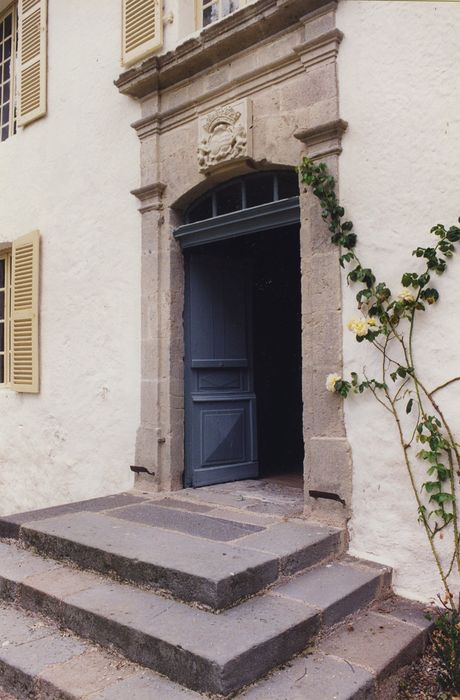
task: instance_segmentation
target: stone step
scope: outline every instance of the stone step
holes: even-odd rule
[[[82,637],[91,639],[105,647],[114,646],[129,659],[164,675],[173,681],[196,691],[227,696],[259,678],[305,649],[316,634],[380,596],[388,588],[390,573],[386,568],[349,559],[320,566],[278,584],[268,591],[219,614],[191,606],[130,585],[107,580],[96,574],[79,570],[7,544],[0,544],[0,595],[28,609],[44,613]]]
[[[60,629],[48,619],[12,605],[0,604],[0,700],[18,700],[25,697],[55,700],[123,700],[130,697],[140,700],[197,700],[206,696],[182,687],[155,673],[130,662],[118,654],[103,649]],[[337,627],[316,646],[236,696],[243,700],[370,700],[376,697],[389,682],[391,688],[391,676],[422,653],[431,626],[418,605],[399,599],[393,599],[347,619],[347,624]],[[394,697],[394,686],[392,692],[384,697]]]
[[[11,605],[0,604],[0,700],[14,700],[25,697],[52,700],[125,700],[132,697],[141,700],[198,700],[203,696],[180,686],[146,669],[133,664],[121,656],[107,651],[69,633],[64,633],[49,620]]]
[[[168,594],[183,601],[201,604],[215,610],[225,609],[275,583],[278,579],[335,557],[344,550],[344,534],[341,530],[308,523],[300,520],[285,522],[268,518],[257,525],[240,520],[248,515],[234,514],[238,521],[212,514],[192,511],[206,506],[176,499],[145,501],[138,499],[124,503],[120,498],[104,499],[7,517],[0,519],[0,535],[18,538],[23,545],[55,558],[73,562],[80,567],[105,574]]]
[[[379,604],[336,628],[309,653],[298,657],[283,668],[276,671],[256,685],[247,689],[238,697],[244,700],[369,700],[396,697],[397,686],[391,676],[412,662],[424,651],[432,625],[427,619],[422,606],[397,598],[392,598],[383,605]]]

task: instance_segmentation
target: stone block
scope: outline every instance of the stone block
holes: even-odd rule
[[[41,671],[36,683],[38,697],[55,697],[57,689],[64,693],[64,697],[81,698],[89,696],[93,697],[93,693],[98,693],[134,675],[136,667],[115,655],[110,655],[99,649],[90,649],[86,643],[83,652],[61,663],[50,663]]]
[[[142,376],[143,379],[154,379],[157,375],[157,360],[156,356],[157,344],[155,340],[143,340],[141,343],[141,354]]]
[[[148,671],[143,671],[111,685],[101,692],[91,695],[91,700],[125,700],[130,697],[133,700],[198,700],[204,696],[173,683],[167,679],[157,675]]]
[[[36,521],[51,518],[63,514],[82,511],[101,511],[108,508],[143,502],[145,498],[126,493],[118,494],[55,506],[49,508],[19,513],[7,516],[0,517],[0,537],[18,538],[21,525],[32,520]]]
[[[336,394],[332,394],[326,390],[326,378],[329,373],[337,371],[338,362],[316,367],[312,371],[312,392],[309,398],[311,405],[311,414],[312,434],[316,437],[328,437],[345,438],[346,434],[343,415],[343,399]]]
[[[101,577],[95,574],[64,566],[39,574],[33,574],[24,579],[23,585],[17,588],[16,600],[25,608],[53,616],[59,603],[57,602],[68,596],[95,586],[101,583]]]
[[[210,519],[198,513],[184,512],[180,509],[162,508],[156,502],[143,504],[132,508],[124,508],[113,511],[112,516],[118,518],[155,527],[159,527],[181,532],[194,536],[212,540],[225,542],[235,540],[253,532],[262,531],[263,527],[248,524],[233,522],[216,518]]]
[[[347,440],[344,438],[312,437],[310,445],[311,453],[311,465],[309,489],[336,494],[345,501],[345,509],[349,509],[351,505],[351,495],[352,477],[351,456]]]
[[[311,281],[311,297],[310,302],[313,311],[333,312],[337,312],[341,310],[341,278],[338,249],[334,247],[331,251],[317,252],[312,256],[311,263],[313,270],[313,278]],[[342,329],[343,325],[342,320],[339,325]]]
[[[280,518],[275,515],[266,515],[247,510],[243,511],[239,511],[216,507],[207,513],[209,517],[217,517],[223,519],[227,519],[238,522],[266,526],[270,525],[276,522],[279,522]]]
[[[240,545],[246,549],[252,549],[269,553],[280,557],[280,568],[283,573],[290,574],[312,565],[330,557],[340,551],[342,540],[342,531],[309,524],[302,524],[287,522],[276,524],[264,531],[250,535],[240,540]]]
[[[29,686],[29,693],[33,687],[34,678],[44,670],[49,665],[62,663],[84,651],[84,644],[70,636],[64,636],[58,632],[37,638],[32,641],[15,644],[1,645],[0,650],[0,668],[8,669],[6,675],[9,685],[14,687],[16,684],[23,688]]]
[[[59,563],[42,558],[29,552],[18,549],[14,546],[0,543],[0,595],[4,598],[15,598],[18,588],[17,584],[22,582],[29,576],[59,569]]]
[[[157,404],[158,396],[158,392],[156,383],[149,381],[143,380],[141,384],[141,414],[143,423],[148,425],[155,426],[158,410]]]
[[[408,663],[416,656],[423,651],[425,640],[425,634],[419,627],[403,622],[392,616],[369,612],[353,622],[352,628],[344,628],[322,643],[321,647],[323,652],[343,659],[354,666],[356,665],[367,668],[381,679],[387,676],[399,667]]]
[[[21,611],[13,605],[0,604],[0,618],[1,640],[0,649],[6,649],[11,646],[16,647],[21,645],[26,642],[33,642],[40,639],[50,637],[55,631],[52,625],[46,623],[40,619]]]
[[[439,612],[431,606],[425,606],[419,603],[410,601],[393,595],[391,598],[381,601],[376,610],[377,612],[390,615],[392,617],[415,626],[424,631],[430,631],[433,627],[432,619]]]
[[[335,6],[331,4],[327,8],[326,12],[321,8],[305,15],[301,21],[304,25],[305,29],[305,41],[311,41],[317,39],[323,35],[334,30],[336,25],[335,12]]]
[[[366,605],[379,595],[382,585],[383,571],[379,570],[334,562],[297,576],[290,581],[279,585],[272,589],[273,594],[303,602],[320,611],[324,625],[332,625]]]
[[[268,115],[270,116],[278,114],[280,109],[280,101],[279,86],[271,86],[270,90],[263,91],[254,95],[253,102],[253,112],[258,115],[259,118]]]
[[[176,509],[183,510],[191,512],[200,513],[207,513],[212,510],[212,507],[204,504],[194,503],[189,501],[167,497],[154,501],[157,506]]]
[[[242,693],[241,700],[306,700],[310,698],[317,700],[367,700],[374,685],[373,675],[365,669],[357,667],[352,667],[344,661],[319,654],[309,656],[301,656],[286,667],[276,672],[255,686]]]

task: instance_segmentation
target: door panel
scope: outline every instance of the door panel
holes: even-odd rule
[[[185,418],[186,484],[197,486],[258,476],[256,432],[256,404],[253,375],[251,323],[251,268],[242,261],[228,259],[221,256],[193,252],[186,259],[187,274],[185,326],[186,348],[186,414]]]

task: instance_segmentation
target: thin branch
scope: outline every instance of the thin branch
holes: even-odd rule
[[[400,386],[397,391],[394,397],[394,402],[398,401],[398,397],[400,393],[402,390],[411,379],[410,375]]]
[[[377,401],[387,410],[391,413],[392,413],[392,411],[390,407],[381,399],[380,398],[377,393],[375,387],[373,387],[364,370],[363,371],[363,375],[365,378],[368,383],[369,381],[369,385],[368,387],[374,396]]]
[[[420,413],[420,408],[417,403],[418,413],[417,420],[416,420],[414,429],[409,442],[408,441],[408,446],[411,446],[417,433],[417,427],[420,419],[421,411]]]
[[[460,381],[460,376],[458,376],[454,378],[445,382],[434,389],[430,392],[429,392],[428,396],[431,398],[433,394],[440,390],[457,381]]]

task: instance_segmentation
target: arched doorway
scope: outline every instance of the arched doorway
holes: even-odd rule
[[[186,277],[184,323],[185,341],[185,485],[200,486],[247,478],[303,474],[301,312],[298,177],[293,170],[258,173],[232,180],[209,192],[191,205],[185,214],[185,223],[174,232],[184,252]]]

